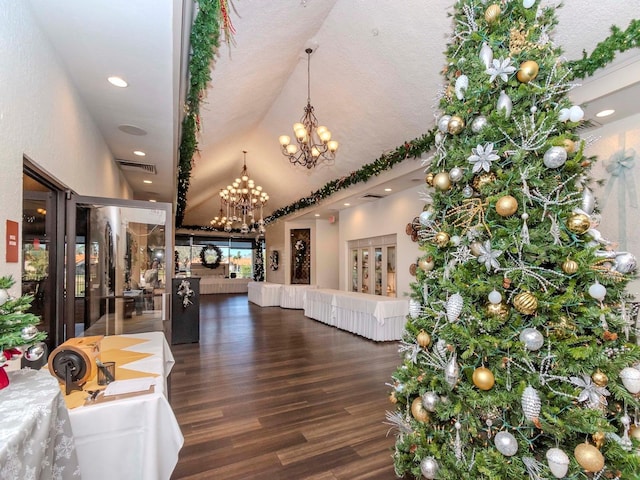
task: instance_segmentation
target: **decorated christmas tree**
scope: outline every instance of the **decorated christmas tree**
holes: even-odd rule
[[[390,398],[397,408],[386,417],[397,430],[394,460],[397,476],[433,479],[569,479],[640,478],[639,442],[640,351],[625,285],[635,273],[636,259],[631,253],[619,251],[597,231],[598,205],[589,187],[592,159],[584,156],[584,142],[576,132],[584,112],[568,98],[575,72],[562,60],[561,51],[550,39],[556,21],[554,8],[541,8],[535,0],[515,0],[492,3],[461,0],[454,5],[454,34],[446,50],[445,84],[439,106],[435,152],[427,169],[426,182],[434,188],[419,218],[420,259],[411,294],[409,320],[400,347],[403,364],[393,373]]]
[[[0,277],[0,367],[15,354],[24,353],[31,361],[41,357],[44,352],[44,347],[41,343],[47,336],[45,332],[39,332],[36,326],[40,323],[40,319],[34,314],[27,312],[31,305],[33,298],[30,294],[15,298],[10,298],[7,289],[11,288],[15,283],[12,277]]]

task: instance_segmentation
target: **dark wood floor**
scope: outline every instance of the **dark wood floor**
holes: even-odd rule
[[[395,478],[392,461],[393,434],[387,436],[388,426],[384,424],[386,410],[391,410],[386,384],[400,361],[396,342],[373,342],[304,317],[302,310],[289,310],[276,307],[259,307],[247,301],[246,295],[209,295],[201,297],[200,343],[172,346],[176,362],[171,375],[171,402],[185,438],[185,443],[172,479],[208,479],[225,480],[246,479],[387,480]]]

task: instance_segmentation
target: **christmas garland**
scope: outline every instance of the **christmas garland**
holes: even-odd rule
[[[202,248],[200,253],[201,265],[207,268],[214,269],[219,267],[221,260],[223,255],[221,249],[216,245],[210,245]],[[212,263],[207,261],[207,255],[215,255],[215,259]],[[213,252],[210,251],[213,250]]]
[[[191,80],[185,108],[186,112],[182,128],[182,139],[179,149],[178,178],[176,216],[176,227],[204,231],[223,231],[214,227],[204,226],[182,226],[187,203],[187,192],[189,187],[193,156],[198,148],[196,134],[199,127],[199,105],[206,92],[215,51],[219,48],[220,26],[222,22],[228,43],[234,31],[228,16],[228,4],[226,0],[198,0],[199,11],[194,23],[191,36],[192,55],[189,68]],[[433,148],[436,128],[424,135],[400,146],[389,154],[383,154],[381,157],[344,177],[329,182],[319,189],[291,204],[276,210],[264,220],[266,225],[282,217],[313,205],[341,190],[363,182],[389,169],[409,157],[417,157]],[[640,20],[632,20],[628,28],[624,31],[615,26],[611,27],[612,35],[598,44],[589,57],[584,51],[582,59],[568,62],[568,66],[574,78],[584,78],[604,67],[614,59],[616,52],[623,52],[629,49],[640,47]]]

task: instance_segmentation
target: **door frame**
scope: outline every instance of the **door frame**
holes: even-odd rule
[[[146,201],[84,196],[71,193],[67,196],[66,209],[66,247],[67,251],[65,268],[65,287],[66,295],[64,305],[64,316],[65,340],[75,336],[75,256],[70,249],[75,248],[77,211],[78,206],[110,206],[128,208],[136,208],[150,210],[164,210],[166,221],[164,234],[165,238],[165,258],[171,260],[170,268],[166,268],[165,297],[170,299],[170,288],[173,275],[173,244],[174,218],[172,204]],[[170,338],[171,322],[165,321],[165,334]],[[171,306],[163,304],[164,310],[169,314]]]

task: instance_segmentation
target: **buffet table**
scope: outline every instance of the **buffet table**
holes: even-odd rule
[[[222,278],[218,277],[202,276],[200,279],[200,295],[214,294],[248,293],[248,284],[253,280],[249,278]]]
[[[304,312],[305,316],[376,341],[388,341],[401,339],[408,312],[408,300],[360,293],[326,289],[308,289],[306,293]]]
[[[69,414],[57,381],[48,371],[25,369],[9,372],[10,385],[0,391],[0,479],[5,480],[28,479],[45,480],[54,479],[80,479],[80,473]]]
[[[294,284],[290,285],[282,285],[280,300],[280,308],[297,309],[303,309],[306,295],[306,292],[310,289],[317,289],[317,285],[307,285]]]
[[[282,285],[280,284],[264,282],[250,282],[248,285],[248,301],[262,307],[273,306],[280,306],[281,289]]]
[[[116,380],[150,377],[154,378],[153,390],[142,394],[130,394],[111,400],[100,395],[93,404],[86,400],[87,392],[73,392],[65,398],[73,431],[82,477],[93,480],[131,479],[150,480],[169,479],[178,459],[178,454],[183,444],[183,437],[174,414],[166,398],[167,387],[166,380],[175,361],[162,332],[150,332],[138,334],[122,335],[104,337],[100,343],[100,361],[116,361]],[[94,378],[84,386],[85,391],[97,388]]]

